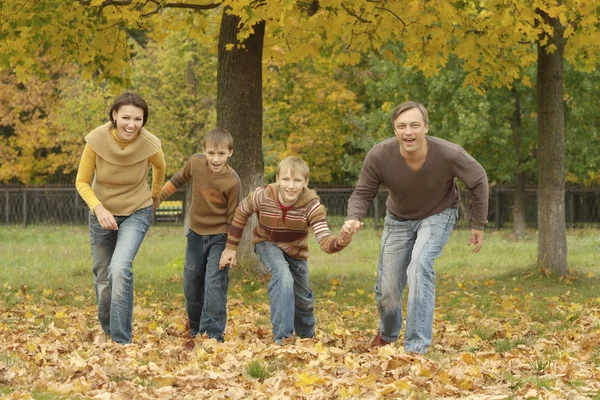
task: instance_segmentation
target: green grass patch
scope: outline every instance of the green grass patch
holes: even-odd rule
[[[544,329],[566,329],[579,321],[579,310],[566,308],[560,305],[596,300],[599,283],[595,255],[600,242],[598,231],[589,229],[568,231],[570,275],[563,277],[549,276],[536,268],[537,240],[535,231],[529,232],[527,240],[515,241],[511,231],[486,231],[484,248],[474,255],[467,245],[470,231],[455,229],[441,257],[435,262],[438,318],[453,323],[465,317],[464,310],[475,310],[483,317],[505,318],[509,325],[517,326],[524,315],[537,325],[542,335]],[[18,227],[0,227],[0,249],[4,257],[0,266],[1,299],[9,307],[17,307],[22,300],[49,301],[61,305],[94,304],[92,260],[87,226],[60,226]],[[376,280],[380,243],[380,231],[365,229],[357,234],[347,249],[335,254],[327,254],[320,249],[311,234],[309,243],[311,254],[309,261],[310,283],[315,294],[317,307],[326,307],[330,302],[364,308],[371,311],[352,317],[355,329],[374,329],[378,320],[373,289]],[[183,307],[182,276],[186,240],[182,226],[151,226],[134,262],[136,300],[149,302],[157,298],[172,301],[174,308]],[[268,303],[268,276],[257,274],[251,265],[230,271],[230,298],[239,298],[250,303]],[[473,332],[484,340],[492,340],[482,326]],[[499,349],[511,347],[509,343],[496,342]],[[40,321],[41,333],[50,321]]]
[[[268,367],[261,362],[257,360],[252,360],[254,361],[249,362],[246,367],[246,371],[249,376],[254,379],[263,380],[269,378],[271,375],[271,371],[269,371]]]

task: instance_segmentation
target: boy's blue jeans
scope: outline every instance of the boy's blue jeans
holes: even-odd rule
[[[260,242],[255,245],[255,251],[271,273],[271,277],[268,287],[268,292],[270,299],[270,316],[273,328],[274,341],[281,343],[282,339],[291,337],[295,331],[297,335],[303,338],[313,337],[315,332],[314,303],[314,295],[309,286],[308,273],[308,261],[291,258],[272,242]]]
[[[94,214],[90,212],[89,219],[89,229],[93,260],[93,268],[96,297],[98,305],[98,318],[103,331],[112,337],[113,341],[123,344],[130,343],[132,338],[133,293],[134,287],[132,263],[139,249],[151,222],[152,214],[152,207],[150,206],[139,210],[128,216],[114,216],[119,227],[117,231],[103,229]]]
[[[222,342],[227,318],[227,313],[226,309],[227,301],[229,266],[222,270],[219,269],[219,261],[226,244],[227,234],[200,235],[190,230],[187,235],[187,243],[184,269],[183,286],[191,337],[195,337],[198,333],[202,334],[206,333],[210,337]]]
[[[376,301],[380,316],[379,334],[385,341],[392,342],[397,340],[402,326],[402,308],[403,292],[407,282],[409,287],[404,348],[406,352],[426,353],[432,339],[432,330],[435,302],[435,283],[434,260],[440,256],[458,217],[458,209],[448,208],[439,213],[420,220],[398,220],[388,213],[386,217],[382,237],[378,274],[375,289]]]

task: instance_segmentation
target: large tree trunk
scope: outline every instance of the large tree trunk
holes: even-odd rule
[[[265,25],[264,21],[254,26],[254,33],[245,40],[242,47],[235,46],[230,50],[225,49],[228,44],[240,44],[237,38],[239,18],[228,14],[225,8],[221,24],[218,48],[217,103],[217,125],[228,130],[234,138],[234,152],[230,162],[242,180],[242,199],[257,187],[263,185],[262,122],[263,111],[262,102],[262,60]],[[254,260],[251,244],[251,235],[256,222],[253,217],[245,230],[243,239],[238,252],[238,259],[243,262],[247,260]]]
[[[563,58],[565,43],[563,36],[563,28],[557,18],[551,18],[543,12],[537,12],[556,29],[545,45],[538,44],[537,83],[538,139],[538,228],[539,232],[538,247],[538,267],[563,275],[568,272],[567,263],[567,250],[565,212],[565,133],[563,91]],[[554,45],[556,49],[549,49],[549,45]]]
[[[522,169],[523,159],[521,145],[521,115],[520,94],[514,85],[511,92],[515,101],[511,125],[516,163],[514,177],[514,200],[512,213],[513,229],[514,236],[518,239],[525,237],[526,231],[526,176]]]

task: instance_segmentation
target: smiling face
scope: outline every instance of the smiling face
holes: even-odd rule
[[[115,121],[116,125],[117,134],[120,139],[129,142],[136,138],[143,125],[144,113],[143,109],[133,105],[124,105],[112,113],[113,120]]]
[[[303,177],[300,173],[292,173],[291,169],[287,169],[282,171],[276,177],[276,181],[279,185],[280,189],[280,195],[285,203],[292,203],[296,201],[302,192],[304,188],[308,186],[308,179]]]
[[[203,151],[207,159],[208,165],[212,172],[217,173],[223,170],[226,164],[229,157],[233,154],[233,150],[229,150],[226,146],[213,144],[210,144],[205,147],[203,147]]]
[[[402,156],[417,157],[426,153],[427,149],[425,141],[425,137],[428,132],[428,125],[424,120],[423,114],[421,112],[418,108],[412,108],[401,113],[394,122],[394,131],[400,146]]]

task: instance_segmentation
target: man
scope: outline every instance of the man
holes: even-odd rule
[[[348,213],[343,229],[354,234],[362,225],[361,220],[367,213],[369,203],[377,194],[380,184],[389,189],[375,292],[380,319],[379,330],[370,346],[377,347],[397,341],[402,325],[402,298],[404,287],[408,281],[409,290],[404,347],[405,351],[422,354],[426,352],[431,342],[435,296],[435,283],[434,260],[440,256],[458,217],[459,192],[454,178],[460,179],[472,194],[471,227],[470,245],[475,246],[473,252],[478,252],[483,244],[483,227],[487,223],[488,203],[488,185],[486,173],[482,166],[461,147],[442,139],[428,136],[428,113],[423,105],[409,101],[399,105],[392,113],[392,122],[396,138],[390,138],[374,146],[367,155],[360,173],[359,181],[348,202]]]

